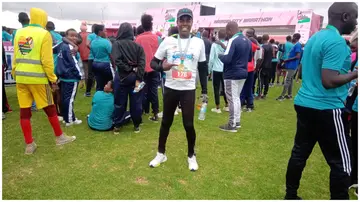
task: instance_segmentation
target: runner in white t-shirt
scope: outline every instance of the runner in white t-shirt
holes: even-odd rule
[[[178,10],[177,19],[177,25],[179,30],[179,34],[168,37],[161,43],[151,63],[151,67],[157,71],[166,71],[166,79],[163,100],[163,117],[160,130],[158,151],[156,156],[150,163],[150,167],[156,167],[167,160],[165,153],[165,147],[170,128],[172,124],[174,116],[174,113],[179,102],[180,102],[182,109],[183,123],[186,133],[188,144],[188,157],[189,169],[192,171],[198,170],[198,166],[194,151],[196,135],[193,122],[194,120],[194,113],[196,81],[196,75],[197,69],[203,69],[207,67],[205,52],[205,48],[203,40],[196,37],[191,36],[190,32],[193,24],[193,14],[191,10],[186,8]],[[166,58],[162,66],[158,65],[163,58]]]

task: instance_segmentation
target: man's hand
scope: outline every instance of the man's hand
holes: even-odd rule
[[[220,45],[223,49],[226,49],[226,47],[221,41],[217,40],[213,43]]]
[[[136,89],[138,87],[141,82],[138,80],[136,80],[135,87]]]
[[[168,71],[169,70],[174,66],[178,66],[178,64],[176,64],[168,63],[167,59],[166,58],[163,62],[162,66],[164,71]]]
[[[58,90],[59,90],[59,88],[57,84],[58,83],[51,83],[51,87],[53,91],[54,92]]]
[[[77,56],[76,55],[78,51],[78,46],[74,46],[72,50],[71,49],[71,53],[73,56]]]
[[[1,65],[3,66],[4,71],[5,73],[8,69],[8,65],[6,64]]]

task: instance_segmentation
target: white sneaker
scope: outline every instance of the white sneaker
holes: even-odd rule
[[[161,113],[158,113],[158,117],[161,118],[163,117],[163,112],[159,112]]]
[[[199,167],[197,162],[196,160],[196,156],[194,155],[190,158],[188,157],[189,170],[192,171],[194,171],[198,170]]]
[[[82,123],[82,121],[77,119],[75,119],[75,122],[74,120],[73,124],[78,125]]]
[[[224,107],[223,110],[227,112],[229,112],[229,107]]]
[[[166,155],[161,153],[157,152],[157,154],[155,158],[150,162],[149,166],[154,168],[160,166],[160,164],[167,161],[167,159]]]
[[[178,106],[176,110],[178,113],[181,113],[182,111]]]
[[[58,119],[60,122],[64,120],[62,116],[58,116]]]
[[[179,114],[177,110],[176,109],[174,115],[177,116]]]
[[[211,111],[219,114],[222,113],[221,110],[222,109],[212,108]]]
[[[73,122],[68,122],[70,123],[65,123],[65,126],[68,127],[74,124]]]

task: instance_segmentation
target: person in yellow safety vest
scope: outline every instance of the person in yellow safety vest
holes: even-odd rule
[[[24,136],[26,145],[25,154],[33,154],[36,149],[36,145],[33,140],[30,120],[31,116],[31,106],[34,99],[38,109],[43,109],[47,115],[56,136],[56,145],[63,145],[71,142],[75,140],[76,136],[66,136],[62,131],[57,115],[56,109],[53,101],[52,92],[58,88],[57,83],[57,78],[54,72],[54,67],[52,45],[52,38],[50,33],[45,28],[47,21],[47,13],[41,9],[35,8],[30,8],[30,22],[29,26],[17,30],[14,43],[14,56],[12,74],[16,82],[17,93],[20,109],[20,123]]]

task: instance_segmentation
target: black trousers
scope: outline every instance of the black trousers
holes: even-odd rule
[[[160,80],[160,73],[155,71],[151,71],[153,72],[149,72],[145,73],[144,77],[144,81],[146,84],[143,89],[143,96],[144,94],[143,101],[143,111],[144,109],[145,113],[149,113],[150,108],[150,104],[151,102],[152,109],[152,113],[154,114],[158,114],[159,112],[159,107],[158,92],[158,88]]]
[[[4,73],[3,75],[2,84],[2,109],[3,111],[1,112],[5,113],[9,111],[8,107],[8,103],[5,89],[4,77]]]
[[[170,128],[173,122],[174,116],[175,111],[178,104],[180,102],[182,108],[182,112],[183,126],[185,130],[188,144],[188,157],[192,157],[195,153],[194,149],[195,145],[196,135],[194,127],[194,119],[195,97],[195,90],[175,90],[165,87],[164,91],[163,102],[163,117],[160,129],[159,141],[158,150],[159,153],[165,153],[166,142],[168,137]]]
[[[91,93],[91,90],[93,86],[94,82],[94,74],[92,68],[93,60],[88,60],[88,79],[86,85],[86,93]]]
[[[223,92],[225,92],[224,87],[224,85],[223,72],[219,72],[213,71],[213,86],[214,90],[215,102],[216,105],[220,105],[220,90],[221,88]],[[226,104],[226,105],[228,104],[227,101],[225,93],[224,96],[224,101]]]
[[[271,74],[271,69],[261,69],[259,72],[260,79],[259,88],[260,92],[258,92],[259,97],[261,95],[262,95],[266,96],[268,93],[269,85]]]
[[[207,90],[208,76],[208,66],[206,65],[207,66],[203,66],[198,69],[200,82],[201,86],[201,94],[207,94]]]
[[[351,126],[351,133],[352,151],[352,167],[351,180],[351,184],[357,184],[358,182],[358,112],[352,111]]]
[[[274,84],[273,83],[275,82],[277,67],[278,62],[272,62],[271,64],[271,68],[270,83]]]
[[[291,199],[297,196],[297,191],[299,187],[302,172],[311,153],[316,143],[318,142],[322,152],[331,170],[330,173],[330,185],[331,199],[349,199],[348,190],[350,179],[351,168],[350,155],[351,148],[349,148],[350,139],[349,134],[349,125],[343,109],[325,110],[318,110],[295,105],[295,109],[297,113],[297,129],[294,144],[289,162],[288,163],[286,178],[286,190],[287,198]]]
[[[109,81],[113,80],[113,76],[111,68],[110,63],[104,62],[93,62],[91,66],[92,66],[91,70],[94,77],[95,77],[96,83],[96,91],[103,91],[105,86]]]

